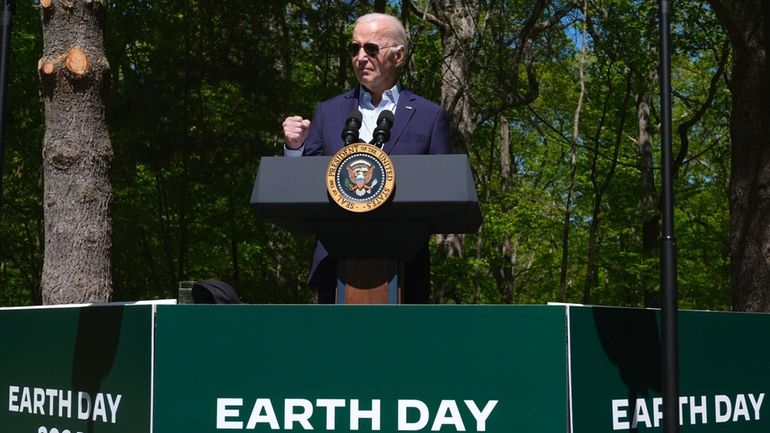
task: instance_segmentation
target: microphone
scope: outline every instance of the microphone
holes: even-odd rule
[[[390,130],[394,121],[394,116],[392,112],[388,110],[383,110],[380,114],[377,120],[375,129],[373,132],[373,137],[370,143],[380,148],[390,139]]]
[[[358,109],[354,109],[349,115],[345,123],[341,136],[345,146],[349,145],[353,143],[358,142],[359,138],[359,130],[361,126],[362,122],[362,114]]]

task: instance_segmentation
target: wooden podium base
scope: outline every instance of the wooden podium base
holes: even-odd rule
[[[402,283],[403,267],[400,261],[385,259],[339,259],[337,266],[337,283],[336,304],[400,304],[402,299]]]

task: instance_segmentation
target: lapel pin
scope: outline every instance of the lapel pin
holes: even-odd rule
[[[408,110],[412,110],[413,108],[414,107],[408,105],[404,107]]]

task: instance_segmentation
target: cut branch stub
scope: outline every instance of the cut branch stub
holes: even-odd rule
[[[40,6],[45,9],[51,7],[53,2],[52,0],[40,0]]]
[[[66,57],[66,66],[69,71],[78,76],[82,76],[87,72],[88,66],[88,60],[86,55],[84,51],[79,48],[75,47],[70,49]]]
[[[47,76],[53,74],[56,70],[56,65],[52,61],[41,58],[37,63],[37,70],[40,71],[40,75]]]
[[[53,74],[55,70],[55,66],[54,63],[50,62],[43,62],[40,68],[40,72],[45,75],[49,75]]]

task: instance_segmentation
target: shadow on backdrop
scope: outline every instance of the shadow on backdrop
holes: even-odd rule
[[[653,392],[659,396],[662,388],[662,351],[659,326],[656,311],[650,310],[627,309],[594,307],[593,312],[594,323],[602,346],[609,359],[617,366],[621,379],[627,385],[629,405],[633,414],[638,396],[652,397]],[[637,431],[636,427],[629,431]]]
[[[103,380],[107,377],[112,369],[120,339],[121,333],[124,306],[106,306],[91,306],[82,308],[79,317],[73,359],[72,382],[73,390],[87,392],[92,399],[100,391]],[[94,420],[91,412],[88,422],[88,433],[94,433]],[[93,400],[90,407],[93,412]]]

